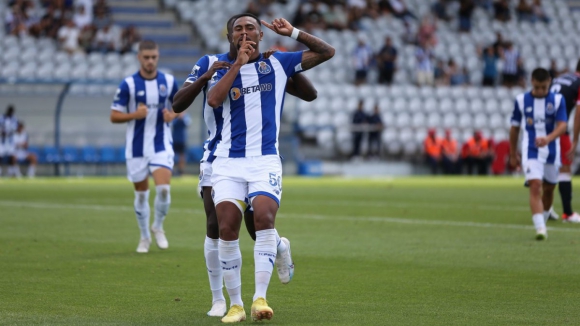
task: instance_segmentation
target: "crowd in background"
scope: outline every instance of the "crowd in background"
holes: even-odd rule
[[[4,18],[6,33],[18,36],[49,37],[57,40],[61,49],[69,53],[83,52],[87,53],[95,51],[104,53],[109,52],[118,52],[122,53],[134,51],[136,44],[140,41],[141,37],[135,27],[131,26],[124,28],[114,25],[111,16],[111,9],[105,0],[13,0],[9,2],[9,9]]]

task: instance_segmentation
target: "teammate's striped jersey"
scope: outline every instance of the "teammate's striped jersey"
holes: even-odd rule
[[[174,76],[157,71],[157,78],[149,80],[142,77],[139,72],[124,79],[117,90],[111,109],[123,112],[130,113],[135,111],[139,103],[147,104],[148,112],[146,119],[130,120],[127,125],[126,138],[126,158],[148,157],[158,152],[165,151],[173,152],[172,145],[172,137],[170,125],[164,122],[162,110],[166,108],[170,109],[168,104],[173,102],[173,98],[178,89]]]
[[[18,127],[18,120],[14,115],[10,116],[2,115],[0,118],[0,146],[13,146],[14,141],[13,137]]]
[[[223,120],[223,129],[214,154],[219,157],[246,157],[268,155],[278,155],[278,136],[287,80],[295,74],[301,71],[302,52],[276,52],[267,59],[263,59],[261,55],[255,60],[241,67],[240,71],[236,77],[223,104],[222,116]],[[214,86],[227,71],[221,70],[215,73],[210,85]]]
[[[519,95],[516,97],[514,110],[512,114],[511,121],[512,125],[523,128],[522,153],[523,160],[532,159],[536,159],[543,163],[560,165],[560,142],[557,140],[551,142],[546,146],[538,148],[535,144],[536,137],[545,137],[554,130],[557,122],[567,122],[566,103],[562,95],[550,92],[543,98],[534,98],[530,91]]]
[[[215,157],[211,154],[215,149],[216,144],[221,138],[221,133],[223,125],[222,111],[222,107],[212,108],[207,102],[207,91],[208,89],[207,84],[203,88],[203,117],[208,130],[208,137],[204,144],[204,154],[201,161],[202,162],[206,161],[213,162]],[[228,53],[223,53],[221,54],[207,55],[199,59],[193,68],[186,81],[188,83],[193,83],[201,76],[206,73],[213,64],[217,61],[222,61],[229,62]]]

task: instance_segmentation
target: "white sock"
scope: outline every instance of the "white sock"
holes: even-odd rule
[[[239,246],[239,240],[230,241],[226,241],[219,239],[218,247],[219,249],[219,260],[220,260],[223,272],[223,276],[227,292],[230,298],[230,306],[237,305],[243,306],[241,295],[241,278],[242,258]]]
[[[547,222],[548,220],[550,215],[550,211],[548,210],[549,211],[545,211],[543,212],[544,222]]]
[[[13,170],[13,173],[15,177],[21,177],[22,175],[20,169],[18,165],[14,165],[12,166]]]
[[[276,235],[277,233],[275,229],[268,229],[266,230],[256,231],[256,240],[254,249],[255,269],[255,281],[256,291],[253,298],[254,302],[258,297],[266,298],[266,294],[272,273],[276,256],[277,247],[276,244]]]
[[[151,239],[149,228],[150,213],[149,200],[149,190],[145,191],[135,191],[134,207],[138,224],[141,232],[141,239]]]
[[[35,172],[36,168],[35,165],[29,165],[27,172],[27,176],[31,178],[33,178],[35,176]]]
[[[276,229],[274,229],[276,237],[277,251],[278,255],[279,254],[287,250],[287,247],[285,243],[281,241],[281,239]]]
[[[218,249],[219,239],[212,239],[206,236],[204,244],[204,253],[209,279],[210,284],[210,288],[212,292],[212,303],[221,300],[225,300],[223,293],[223,273],[221,265],[219,258],[219,247]]]
[[[538,214],[534,214],[532,217],[534,225],[536,229],[537,230],[541,228],[546,228],[544,214],[540,213]]]
[[[153,228],[163,230],[163,222],[168,212],[171,201],[170,190],[170,185],[166,184],[167,185],[160,185],[156,186],[156,195],[154,203],[154,209],[155,213],[154,219]]]

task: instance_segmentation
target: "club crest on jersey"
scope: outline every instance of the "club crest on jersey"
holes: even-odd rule
[[[262,61],[258,63],[258,72],[262,74],[267,74],[271,72],[271,68],[266,62]]]
[[[241,95],[241,92],[239,88],[235,87],[230,90],[230,96],[234,101],[239,99]]]
[[[531,126],[532,124],[533,126],[534,122],[533,118],[529,117],[526,119],[527,124]]]
[[[552,103],[548,103],[546,107],[546,113],[549,114],[553,114],[555,111],[555,109]]]
[[[159,95],[162,96],[167,96],[167,88],[164,84],[160,84],[162,85],[159,85]]]

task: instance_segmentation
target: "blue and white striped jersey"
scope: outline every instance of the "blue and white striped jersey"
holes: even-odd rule
[[[148,157],[158,152],[165,151],[169,151],[173,154],[172,143],[172,136],[170,125],[164,122],[162,110],[165,108],[170,109],[169,104],[173,102],[173,98],[178,89],[174,76],[158,71],[155,79],[148,80],[143,78],[139,72],[124,79],[117,90],[111,109],[128,113],[135,111],[139,103],[143,103],[147,105],[148,109],[148,114],[145,119],[137,120],[132,120],[127,123],[126,140],[126,158]]]
[[[14,142],[14,135],[18,127],[18,119],[14,115],[10,116],[2,115],[0,117],[0,146],[4,145],[7,146],[13,146]]]
[[[214,155],[220,157],[247,157],[267,155],[278,155],[278,136],[286,86],[288,78],[301,71],[302,52],[276,52],[267,59],[263,59],[261,54],[257,59],[243,66],[235,79],[223,104],[222,116],[223,120],[223,128]],[[212,78],[210,87],[216,84],[218,80],[226,74],[227,70],[219,70]]]
[[[560,165],[560,142],[556,140],[541,148],[536,147],[535,142],[536,137],[544,137],[551,133],[555,128],[557,122],[567,122],[566,103],[562,95],[550,92],[545,98],[534,98],[530,91],[519,95],[516,97],[514,110],[512,114],[511,121],[512,125],[523,128],[522,153],[523,160],[532,159],[536,159],[543,163]]]
[[[203,89],[203,117],[208,130],[208,137],[204,143],[204,153],[201,162],[207,161],[212,162],[216,157],[210,154],[215,150],[216,144],[221,138],[221,133],[223,125],[222,111],[223,107],[213,108],[207,103],[207,94],[208,88],[206,83]],[[187,83],[193,83],[201,76],[206,73],[213,64],[217,61],[231,62],[228,57],[228,53],[207,55],[199,59],[186,80]]]

